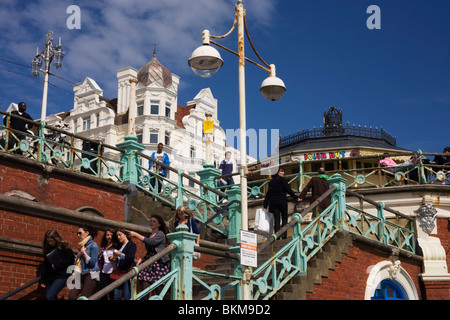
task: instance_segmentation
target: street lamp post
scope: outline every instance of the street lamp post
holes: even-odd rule
[[[46,36],[45,47],[43,51],[39,53],[39,49],[37,49],[36,55],[31,64],[32,68],[32,73],[35,77],[39,76],[40,72],[44,73],[44,85],[42,102],[41,115],[41,121],[45,121],[46,117],[47,100],[48,88],[48,80],[50,73],[50,64],[53,60],[54,65],[57,69],[61,67],[64,56],[64,52],[62,50],[61,42],[61,38],[59,38],[59,44],[53,47],[53,31],[49,30]],[[45,64],[43,70],[39,68],[42,66],[42,61],[39,59],[42,58]]]
[[[210,77],[216,73],[224,63],[218,51],[209,44],[213,44],[221,48],[238,56],[239,60],[239,102],[240,130],[239,134],[240,140],[240,157],[241,167],[240,171],[241,195],[241,226],[242,230],[248,230],[248,213],[247,190],[247,162],[246,155],[247,151],[246,134],[246,111],[245,88],[245,62],[246,60],[269,72],[270,76],[264,80],[260,87],[260,91],[267,100],[274,101],[280,99],[286,90],[283,81],[275,76],[275,66],[265,63],[255,50],[248,33],[246,26],[245,11],[242,0],[238,0],[235,9],[235,18],[233,26],[229,32],[222,36],[211,36],[208,30],[203,30],[203,45],[196,49],[189,58],[188,62],[194,73],[202,77]],[[209,39],[219,39],[224,38],[231,34],[235,27],[237,22],[238,28],[238,52],[233,51]],[[257,56],[265,66],[263,66],[245,57],[244,50],[244,28],[248,39]],[[249,291],[244,288],[244,299],[248,299]],[[244,277],[248,278],[248,273],[246,270]]]

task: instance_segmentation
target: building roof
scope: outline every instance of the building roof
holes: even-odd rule
[[[152,59],[145,65],[140,69],[137,76],[138,82],[144,84],[142,85],[147,86],[155,82],[166,88],[172,84],[172,76],[171,72],[158,61],[156,57],[156,51],[154,51]]]
[[[324,112],[323,123],[323,127],[306,130],[280,138],[279,151],[281,153],[300,150],[314,150],[330,148],[369,147],[367,148],[380,148],[403,151],[408,151],[396,145],[396,138],[388,133],[382,128],[370,128],[358,126],[342,125],[342,110],[332,107]]]
[[[338,136],[318,138],[310,138],[300,142],[292,144],[288,146],[280,146],[280,153],[283,153],[291,151],[304,150],[316,150],[323,149],[332,148],[339,149],[337,148],[361,147],[389,149],[392,150],[407,151],[406,149],[389,144],[385,141],[381,139],[364,137],[358,136],[347,135]]]

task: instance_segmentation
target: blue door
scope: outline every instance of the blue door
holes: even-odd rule
[[[379,289],[377,289],[376,288],[374,296],[370,299],[375,300],[406,300],[399,285],[388,279],[382,280],[379,286]]]

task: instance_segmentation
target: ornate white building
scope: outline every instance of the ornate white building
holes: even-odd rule
[[[143,152],[150,156],[160,142],[164,143],[164,150],[169,156],[172,168],[181,169],[195,178],[195,172],[203,169],[206,157],[206,140],[203,131],[203,121],[208,119],[213,120],[214,124],[214,131],[211,146],[212,160],[218,169],[219,163],[224,157],[226,151],[231,151],[234,164],[234,172],[238,172],[238,162],[240,158],[240,151],[226,144],[226,135],[217,117],[218,104],[209,88],[202,89],[192,101],[187,102],[186,107],[178,104],[178,89],[180,78],[172,73],[159,62],[154,52],[152,59],[138,71],[130,66],[117,71],[118,85],[118,97],[110,100],[103,97],[103,91],[93,79],[87,78],[81,83],[74,85],[74,107],[71,111],[48,116],[47,121],[50,126],[62,122],[68,125],[70,131],[78,135],[94,140],[99,140],[108,145],[114,146],[123,141],[126,135],[131,134],[136,135],[138,139],[146,148]],[[248,163],[257,161],[248,155]],[[233,179],[238,183],[239,175]]]

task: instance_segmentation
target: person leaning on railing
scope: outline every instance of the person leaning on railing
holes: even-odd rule
[[[25,119],[33,121],[31,117],[26,111],[27,107],[25,102],[19,102],[18,107],[18,111],[12,111],[11,114],[19,117],[10,117],[10,128],[19,131],[13,133],[17,136],[17,140],[11,135],[9,136],[8,145],[8,150],[13,149],[18,141],[25,139],[24,133],[32,128],[34,125],[22,120]],[[4,125],[7,126],[7,116],[5,116],[3,120]],[[19,149],[14,152],[21,155],[22,155],[22,151]]]
[[[161,216],[157,215],[152,215],[150,222],[150,228],[152,231],[150,235],[146,237],[134,231],[128,230],[130,237],[136,238],[144,243],[147,251],[145,256],[137,262],[137,266],[144,262],[163,250],[169,243],[166,236],[169,232],[169,230]],[[142,289],[144,290],[160,279],[170,271],[169,262],[170,258],[169,255],[165,255],[160,259],[140,272],[138,275],[139,284],[142,285]],[[161,287],[157,287],[155,291],[158,295],[160,293]]]
[[[445,152],[445,155],[436,155],[432,162],[432,163],[440,165],[450,165],[450,147],[445,147],[443,151],[444,154]]]

